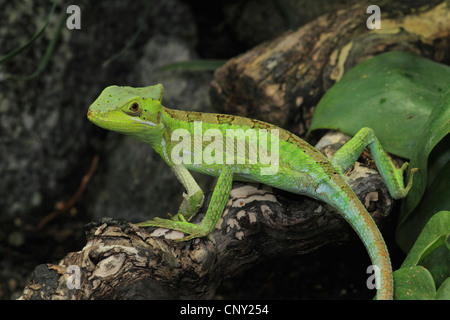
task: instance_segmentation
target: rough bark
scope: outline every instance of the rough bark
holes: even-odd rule
[[[46,264],[36,267],[31,283],[25,289],[20,299],[207,299],[213,296],[222,279],[229,277],[263,260],[311,252],[328,244],[348,241],[353,231],[345,221],[329,207],[320,202],[307,197],[294,195],[264,186],[235,183],[223,215],[215,230],[210,236],[179,243],[172,240],[183,235],[179,232],[158,228],[140,228],[124,220],[105,219],[86,225],[87,243],[81,251],[70,253],[60,261],[58,265]],[[375,170],[359,164],[348,172],[349,182],[377,222],[382,223],[391,211],[393,203],[383,182]],[[322,143],[325,154],[331,155],[345,140],[342,134],[328,136]],[[207,201],[201,212],[195,218],[195,222],[201,220],[207,207]]]

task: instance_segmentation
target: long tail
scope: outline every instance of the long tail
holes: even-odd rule
[[[377,226],[364,206],[348,185],[348,190],[342,190],[345,194],[345,198],[350,200],[345,203],[340,203],[336,204],[339,208],[341,214],[356,232],[363,242],[367,250],[374,267],[377,287],[377,300],[389,300],[393,299],[394,288],[393,283],[392,269],[389,254],[383,238]],[[342,199],[344,197],[338,197]]]

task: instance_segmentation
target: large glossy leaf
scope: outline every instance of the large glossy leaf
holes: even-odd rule
[[[440,210],[446,210],[450,209],[450,161],[450,136],[446,136],[450,133],[450,89],[448,89],[434,108],[428,120],[411,158],[411,167],[419,168],[420,172],[414,177],[415,181],[407,197],[403,202],[399,228],[397,237],[400,245],[406,251],[412,242],[406,238],[417,237],[418,233],[425,224],[429,217]],[[422,202],[413,214],[412,212],[417,206],[422,198]]]
[[[427,268],[431,273],[438,288],[444,280],[450,276],[450,211],[440,211],[431,217],[423,229],[407,256],[401,267],[401,268],[421,265]]]
[[[402,268],[394,272],[394,284],[395,288],[394,295],[394,299],[399,300],[430,300],[435,299],[436,291],[432,277],[428,270],[420,266]]]
[[[450,211],[440,211],[430,218],[417,239],[399,270],[394,271],[395,299],[445,299],[450,298]]]
[[[439,300],[450,300],[450,277],[446,279],[439,288],[436,294],[436,299]]]
[[[415,182],[402,207],[402,219],[398,225],[396,238],[399,245],[405,252],[408,252],[429,219],[439,211],[450,209],[450,163],[449,159],[450,153],[450,149],[446,146],[450,146],[450,135],[449,135],[439,143],[429,158],[428,162],[423,161],[425,168],[420,169],[424,172],[415,178]],[[411,205],[418,201],[423,187],[427,187],[418,206],[410,213],[405,210],[408,204]],[[421,181],[427,172],[427,181]],[[412,160],[412,165],[415,166],[415,160]],[[412,195],[419,195],[416,199]],[[438,159],[433,155],[439,155]],[[450,220],[448,227],[450,230]],[[425,153],[419,156],[425,156]]]

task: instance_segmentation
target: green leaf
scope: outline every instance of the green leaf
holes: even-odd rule
[[[450,277],[443,282],[436,293],[436,299],[439,300],[450,300]]]
[[[450,243],[447,243],[447,246],[444,242],[444,244],[436,248],[425,257],[420,263],[425,268],[430,272],[434,280],[435,284],[437,288],[442,285],[443,281],[450,276]]]
[[[441,211],[432,216],[427,223],[420,234],[402,265],[400,269],[394,272],[395,292],[399,299],[431,299],[432,292],[437,286],[439,289],[435,299],[443,299],[450,295],[450,286],[449,282],[450,274],[450,211]],[[431,277],[431,284],[429,282]],[[433,290],[431,288],[432,283]]]
[[[450,234],[450,211],[442,211],[435,214],[427,223],[411,249],[401,267],[410,267],[418,265],[424,258],[434,250],[441,246],[445,247]],[[443,262],[447,263],[450,261],[445,261]]]
[[[434,299],[436,295],[436,291],[433,279],[429,271],[421,266],[415,266],[413,267],[408,267],[402,268],[394,272],[394,299],[399,300],[429,300]]]
[[[430,130],[426,126],[430,115],[449,86],[450,81],[450,67],[406,52],[388,52],[367,60],[347,72],[340,81],[327,91],[318,104],[311,124],[310,131],[318,129],[338,129],[345,133],[353,135],[363,127],[369,127],[373,129],[387,152],[406,158],[411,158],[418,142],[422,140],[423,134],[426,130]]]
[[[419,168],[420,172],[414,176],[414,183],[402,206],[399,231],[410,235],[414,234],[417,236],[417,229],[421,229],[425,224],[429,216],[438,210],[446,210],[450,209],[450,197],[448,197],[448,192],[450,184],[448,178],[450,171],[450,150],[448,142],[450,141],[450,136],[446,136],[450,133],[450,88],[444,94],[433,110],[426,124],[425,129],[421,132],[422,136],[419,140],[412,156],[410,165],[414,168]],[[411,213],[418,205],[425,192],[426,197],[422,206],[413,215]],[[408,248],[408,243],[398,242],[404,250]],[[405,226],[410,215],[413,216],[413,222],[409,222],[409,226]],[[412,232],[411,228],[416,228],[416,233]],[[402,235],[397,236],[400,239]],[[446,81],[450,82],[450,78]]]
[[[439,287],[446,278],[450,277],[450,211],[441,211],[431,217],[423,229],[407,256],[401,267],[402,268],[411,267],[420,265],[429,270],[437,287]]]

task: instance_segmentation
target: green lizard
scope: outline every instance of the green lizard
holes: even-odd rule
[[[237,116],[183,111],[166,108],[161,105],[163,85],[139,88],[112,86],[106,88],[88,110],[88,119],[100,127],[129,135],[149,144],[169,165],[186,190],[178,213],[170,219],[155,218],[137,225],[161,227],[184,232],[185,236],[180,241],[206,236],[212,232],[220,219],[229,196],[233,179],[261,183],[298,194],[303,194],[321,200],[335,208],[355,230],[364,243],[374,266],[378,266],[377,281],[377,299],[393,299],[393,285],[392,270],[388,251],[380,232],[364,206],[358,199],[343,175],[357,159],[365,147],[369,146],[380,173],[394,199],[405,197],[412,184],[413,168],[406,189],[403,183],[403,173],[408,163],[397,169],[381,146],[371,129],[363,128],[329,160],[322,154],[306,142],[290,132],[265,122]],[[200,224],[188,222],[202,205],[204,196],[189,170],[219,177],[205,216]],[[247,149],[238,143],[234,146],[234,139],[249,143]],[[259,161],[253,155],[259,151],[260,155]],[[271,156],[268,160],[269,149]]]

